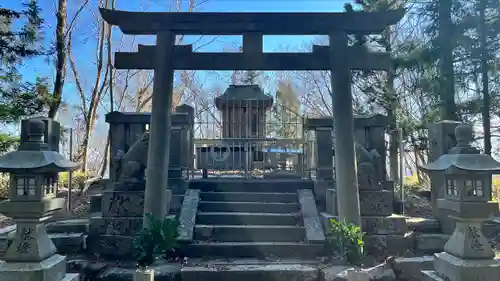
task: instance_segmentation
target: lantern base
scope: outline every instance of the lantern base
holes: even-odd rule
[[[445,245],[444,250],[447,253],[459,258],[466,260],[479,260],[494,259],[495,254],[486,238],[482,232],[482,224],[483,220],[464,220],[460,218],[451,217],[456,220],[456,227],[451,237]]]
[[[79,281],[79,274],[66,274],[66,257],[56,254],[40,262],[10,262],[0,261],[0,280],[5,281]]]
[[[435,259],[434,263],[435,271],[423,271],[423,280],[428,281],[434,280],[435,281],[441,281],[445,280],[454,281],[486,280],[500,280],[500,262],[494,259],[474,260],[466,260],[458,258],[448,253],[443,252],[435,254]]]

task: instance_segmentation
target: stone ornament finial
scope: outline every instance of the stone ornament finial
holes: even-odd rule
[[[49,145],[43,139],[46,129],[46,125],[44,121],[38,119],[32,118],[34,119],[28,119],[28,122],[22,124],[22,126],[26,126],[27,139],[24,142],[21,138],[21,142],[18,148],[18,151],[28,150],[31,151],[46,151],[51,150]]]
[[[28,141],[33,142],[40,142],[44,141],[42,139],[44,135],[45,129],[45,124],[43,121],[35,119],[31,119],[28,123]]]
[[[470,147],[473,140],[473,129],[472,125],[468,124],[459,124],[455,129],[455,137],[457,142],[457,146],[460,147]]]

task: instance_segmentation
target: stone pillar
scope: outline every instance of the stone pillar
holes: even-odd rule
[[[314,192],[319,210],[328,212],[332,214],[336,214],[336,203],[332,205],[332,202],[337,200],[336,193],[332,188],[334,188],[333,170],[333,149],[332,132],[331,128],[325,127],[319,127],[315,129],[316,136],[315,137],[315,152],[316,168],[316,178],[314,184]],[[326,198],[329,196],[334,196],[331,198]]]
[[[319,180],[333,180],[333,153],[332,132],[330,128],[317,128],[316,131],[316,171],[316,178]]]
[[[173,53],[173,49],[175,42],[175,34],[169,31],[158,33],[155,53],[154,84],[152,102],[152,112],[150,128],[150,138],[148,154],[148,163],[146,171],[146,185],[144,207],[144,215],[149,213],[158,218],[162,219],[170,208],[170,202],[167,202],[168,198],[168,171],[170,143],[169,133],[171,125],[172,105],[173,79],[174,71],[172,67]],[[144,226],[147,226],[148,221],[145,216],[144,222]]]
[[[361,226],[360,213],[360,206],[357,180],[356,161],[354,146],[354,127],[352,105],[351,82],[351,78],[349,62],[347,59],[348,49],[348,41],[347,34],[343,32],[334,33],[329,35],[330,54],[332,77],[331,81],[333,112],[335,115],[333,119],[335,140],[334,144],[335,150],[335,161],[338,211],[339,218],[355,224]]]
[[[428,126],[429,152],[428,162],[430,163],[435,161],[442,155],[448,153],[449,149],[456,145],[456,142],[454,132],[456,127],[462,123],[459,122],[446,120],[431,124]],[[440,219],[442,231],[447,234],[451,234],[455,228],[454,221],[448,215],[446,210],[441,210],[437,205],[437,200],[444,197],[444,176],[439,173],[429,174],[431,183],[431,200],[433,216]]]
[[[187,155],[183,156],[185,160],[184,167],[190,170],[194,169],[194,112],[194,108],[188,105],[184,104],[176,107],[176,112],[181,113],[187,113],[188,117],[188,124],[185,126],[186,130],[185,135],[186,133],[186,154]]]

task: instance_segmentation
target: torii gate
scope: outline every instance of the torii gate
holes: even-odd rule
[[[169,139],[165,133],[170,131],[171,108],[174,70],[330,70],[332,74],[332,98],[334,117],[336,182],[339,218],[360,225],[359,197],[355,159],[351,86],[351,70],[387,70],[393,66],[390,54],[368,52],[361,48],[348,47],[348,34],[380,34],[388,27],[397,23],[404,15],[404,9],[382,12],[312,13],[205,13],[131,12],[103,9],[99,9],[103,19],[109,24],[118,26],[124,34],[139,35],[157,35],[156,46],[139,46],[138,52],[117,52],[115,58],[115,67],[119,69],[155,69],[152,103],[152,114],[150,128],[150,138],[144,211],[158,217],[163,217],[168,209],[167,190]],[[175,35],[243,35],[243,53],[194,53],[191,45],[175,45]],[[312,53],[263,53],[263,35],[329,35],[329,46],[313,46]]]

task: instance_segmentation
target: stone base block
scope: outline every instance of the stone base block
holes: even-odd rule
[[[118,259],[131,259],[133,252],[133,237],[129,236],[107,235],[100,235],[98,236],[90,235],[87,239],[87,249],[89,253],[93,253],[98,254],[103,256],[114,257]]]
[[[365,249],[366,253],[377,256],[396,255],[404,255],[406,251],[407,251],[413,248],[413,240],[411,236],[407,235],[400,235],[395,234],[391,235],[365,235]]]
[[[30,262],[10,262],[0,261],[0,280],[5,281],[45,281],[76,280],[78,279],[64,279],[66,276],[66,257],[56,254],[40,262],[28,263]]]
[[[67,273],[69,274],[66,274],[64,278],[61,280],[59,281],[78,281],[80,280],[79,275],[80,274],[71,273]]]
[[[450,236],[445,234],[419,234],[415,236],[415,248],[418,254],[433,254],[438,252],[442,252],[447,241],[449,240]]]
[[[332,166],[328,167],[322,168],[317,168],[316,173],[316,177],[317,179],[328,180],[333,180],[333,170]]]
[[[325,211],[330,214],[334,215],[338,215],[337,202],[337,194],[335,189],[332,189],[330,188],[326,190],[326,194],[325,203],[326,201]]]
[[[461,281],[482,280],[500,280],[500,262],[492,259],[482,260],[464,260],[444,252],[435,254],[436,258],[434,264],[437,275],[445,280]]]
[[[404,216],[394,215],[385,217],[371,216],[365,216],[361,218],[362,228],[363,231],[369,234],[382,234],[380,235],[389,234],[397,234],[404,235],[407,231],[406,220]]]
[[[324,211],[328,208],[326,206],[328,205],[327,200],[327,189],[332,189],[334,186],[334,182],[331,180],[322,180],[318,179],[314,181],[313,191],[315,196],[316,203],[319,209],[319,211]]]
[[[360,199],[360,211],[362,216],[390,216],[393,211],[393,192],[384,190],[379,191],[359,191]]]
[[[93,214],[102,212],[102,194],[96,194],[91,197],[91,201],[90,205],[89,213]],[[179,210],[181,206],[184,195],[184,193],[176,195],[174,193],[171,197],[170,208],[170,213],[177,213]]]
[[[90,197],[90,204],[88,212],[92,214],[92,213],[96,213],[101,212],[102,200],[102,194],[95,194]]]
[[[102,208],[101,212],[103,217],[142,217],[144,209],[144,191],[104,191],[102,194]]]
[[[133,236],[141,230],[143,222],[143,217],[117,217],[113,218],[107,217],[94,217],[90,219],[90,226],[89,235],[116,235]]]
[[[244,281],[252,281],[256,280],[263,281],[291,281],[295,280],[308,281],[314,281],[319,279],[319,270],[314,266],[298,264],[284,264],[261,264],[236,265],[224,266],[224,270],[220,270],[217,266],[208,266],[204,265],[200,266],[184,266],[181,270],[181,279],[187,281],[210,281],[214,280],[223,281],[237,280]]]

